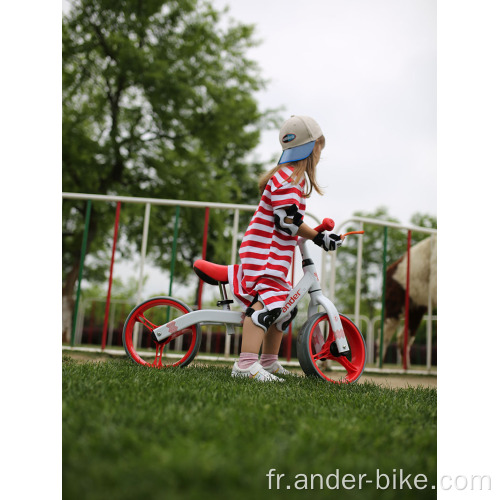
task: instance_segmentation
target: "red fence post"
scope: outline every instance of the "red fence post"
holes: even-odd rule
[[[205,211],[204,231],[203,238],[202,255],[202,259],[205,260],[206,258],[207,244],[208,228],[209,216],[210,208],[206,206]],[[202,300],[203,280],[199,279],[199,284],[198,295],[197,300],[198,310],[201,310],[202,306]]]
[[[407,371],[407,349],[408,343],[409,321],[409,306],[410,284],[410,259],[411,241],[412,231],[408,229],[407,250],[407,272],[406,279],[405,302],[405,314],[404,337],[403,367]]]
[[[292,336],[292,323],[294,322],[291,322],[288,328],[288,330],[286,350],[287,361],[290,361],[291,359]],[[292,289],[294,285],[294,281],[295,259],[295,248],[294,251],[292,258],[292,277],[291,275]]]
[[[120,212],[121,206],[121,202],[117,202],[115,219],[114,234],[110,268],[109,277],[107,297],[105,309],[105,313],[102,337],[101,349],[104,350],[106,345],[108,320],[112,286],[112,282],[114,261],[118,232]]]

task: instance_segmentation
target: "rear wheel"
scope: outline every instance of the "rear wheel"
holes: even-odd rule
[[[141,365],[156,367],[179,366],[187,366],[195,357],[199,349],[201,341],[201,330],[198,324],[179,331],[162,342],[154,341],[151,334],[154,329],[191,311],[187,305],[176,299],[168,297],[156,297],[147,300],[133,309],[125,322],[123,332],[123,344],[126,351],[132,360]]]
[[[307,375],[317,376],[334,383],[352,383],[358,380],[364,369],[366,356],[365,342],[362,335],[352,321],[345,316],[339,314],[350,350],[345,354],[339,354],[327,313],[318,313],[311,317],[303,326],[299,334],[297,342],[297,350],[299,362],[303,371]]]

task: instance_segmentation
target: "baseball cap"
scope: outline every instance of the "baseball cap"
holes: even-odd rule
[[[283,151],[278,164],[301,160],[307,158],[312,153],[316,140],[323,135],[321,129],[315,120],[307,116],[300,116],[292,115],[282,126],[280,130],[279,136]]]

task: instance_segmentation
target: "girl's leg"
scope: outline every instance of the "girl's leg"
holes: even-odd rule
[[[240,357],[233,368],[233,373],[237,373],[236,365],[240,370],[247,370],[251,368],[254,363],[259,361],[258,355],[262,346],[262,354],[260,364],[267,370],[273,367],[273,372],[283,374],[288,372],[277,363],[279,350],[283,333],[277,329],[275,325],[271,326],[265,335],[263,329],[254,324],[250,317],[246,317],[243,324],[242,340]],[[259,302],[251,306],[256,310],[261,310],[264,306]],[[278,377],[273,376],[275,380],[283,380]],[[268,376],[272,376],[270,372]]]
[[[262,354],[278,355],[281,344],[283,333],[277,329],[273,324],[265,335],[263,339],[262,350]]]
[[[275,325],[272,325],[266,333],[259,327],[255,325],[250,317],[246,317],[243,324],[241,352],[254,353],[259,354],[262,345],[262,354],[278,354],[283,336],[283,332],[278,330]],[[256,310],[260,310],[264,307],[261,302],[257,302],[252,307]]]
[[[263,342],[264,332],[261,328],[255,325],[250,317],[246,317],[243,324],[241,350],[238,365],[241,369],[248,369],[254,362],[258,361],[258,356]],[[263,308],[263,306],[259,301],[252,306],[255,310],[259,310]]]
[[[283,333],[277,329],[275,325],[272,325],[264,336],[262,350],[262,354],[260,358],[260,363],[266,370],[271,369],[276,366],[279,366],[278,361],[278,355],[283,335]]]

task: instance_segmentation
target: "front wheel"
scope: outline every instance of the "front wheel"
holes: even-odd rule
[[[125,322],[122,336],[124,348],[131,359],[141,365],[159,368],[169,366],[186,366],[195,358],[201,343],[201,329],[199,325],[194,325],[178,332],[161,343],[154,341],[151,334],[154,329],[187,313],[192,311],[187,305],[176,299],[169,297],[156,297],[147,300],[134,308]]]
[[[300,365],[305,374],[317,376],[334,383],[352,383],[357,381],[364,370],[366,355],[365,342],[362,335],[352,321],[345,316],[339,314],[345,335],[350,348],[347,355],[339,354],[330,322],[326,313],[317,313],[306,321],[299,333],[297,343],[297,352]]]

